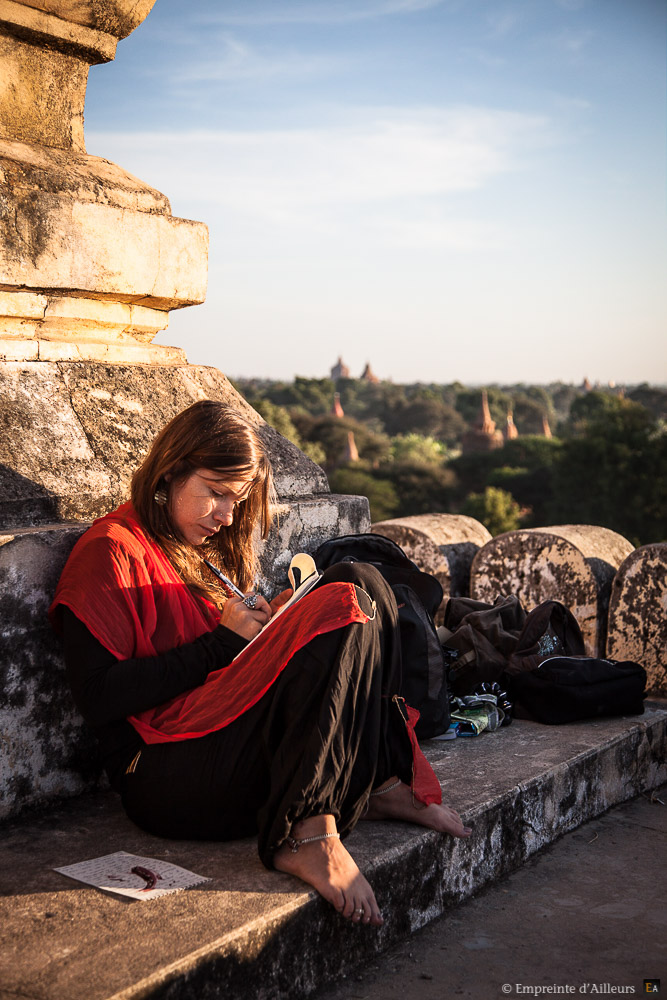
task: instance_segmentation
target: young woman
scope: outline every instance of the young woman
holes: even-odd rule
[[[345,563],[329,568],[313,591],[262,632],[289,592],[270,603],[252,591],[257,568],[256,539],[270,530],[271,464],[254,429],[236,412],[215,401],[200,401],[178,415],[162,431],[132,481],[131,501],[95,522],[77,543],[63,572],[51,610],[52,620],[62,633],[68,677],[77,706],[99,739],[103,764],[131,819],[151,833],[174,838],[227,840],[258,833],[260,857],[267,866],[296,875],[312,886],[346,918],[376,925],[383,922],[373,891],[340,840],[361,818],[406,820],[462,838],[470,833],[454,810],[440,804],[440,790],[412,735],[407,707],[398,696],[401,664],[396,605],[391,591],[372,566]],[[246,596],[238,596],[219,582],[204,560],[218,567]]]

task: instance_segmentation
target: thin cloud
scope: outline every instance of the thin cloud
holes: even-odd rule
[[[281,24],[342,24],[394,15],[410,14],[442,5],[447,0],[378,0],[361,4],[340,0],[340,2],[310,3],[288,6],[282,4],[278,10],[276,3],[269,6],[261,4],[253,10],[246,9],[250,6],[246,2],[244,11],[238,14],[223,12],[202,17],[200,22],[252,27]]]
[[[344,64],[341,58],[282,50],[278,53],[253,47],[231,35],[224,35],[216,44],[216,55],[210,59],[199,59],[186,69],[182,70],[175,76],[169,76],[170,89],[177,91],[180,86],[204,81],[237,84],[244,82],[283,79],[295,79],[326,74],[336,71],[340,72]]]
[[[151,166],[162,161],[170,164],[170,183],[180,190],[184,179],[189,187],[194,180],[203,197],[252,213],[282,216],[318,206],[369,203],[412,197],[435,197],[478,189],[499,174],[522,168],[522,148],[534,148],[549,140],[549,123],[543,116],[466,107],[443,111],[424,109],[378,109],[369,116],[350,110],[348,125],[303,129],[251,131],[201,131],[189,133],[157,133],[88,135],[88,146],[98,145],[103,156],[116,156],[125,164],[126,154]]]
[[[513,6],[494,11],[487,16],[487,21],[492,37],[505,37],[513,31],[516,25],[520,23],[523,18],[523,13],[517,6]]]
[[[553,141],[550,123],[543,117],[484,108],[461,107],[448,110],[391,108],[347,111],[347,124],[315,128],[254,131],[220,131],[88,134],[88,150],[113,160],[170,196],[176,215],[189,214],[207,221],[225,219],[221,230],[225,245],[265,245],[401,247],[412,249],[492,250],[507,244],[511,236],[483,219],[475,219],[474,192],[483,190],[500,175],[524,169],[534,151]]]
[[[554,37],[554,44],[557,49],[564,51],[573,55],[579,54],[589,43],[593,38],[595,34],[592,30],[582,30],[578,31],[570,30],[565,30]]]

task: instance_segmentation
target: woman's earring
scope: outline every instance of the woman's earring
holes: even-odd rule
[[[167,491],[163,488],[159,488],[155,491],[153,499],[155,503],[159,506],[165,506],[167,503]]]

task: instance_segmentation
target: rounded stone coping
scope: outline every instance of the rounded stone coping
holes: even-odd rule
[[[394,521],[390,520],[376,523],[371,526],[371,532],[390,539],[402,548],[407,556],[423,571],[437,578],[442,587],[445,599],[449,596],[451,584],[448,562],[437,546],[427,534],[407,523],[409,518]]]
[[[601,559],[617,569],[623,561],[634,549],[632,543],[622,535],[608,528],[585,524],[568,524],[554,526],[525,529],[536,533],[548,533],[564,538],[578,548],[587,559]]]
[[[431,513],[391,519],[374,524],[371,529],[375,533],[385,535],[404,548],[409,557],[424,571],[436,576],[442,584],[445,596],[468,596],[470,584],[470,568],[476,552],[493,538],[485,526],[475,519],[465,515],[442,513]]]
[[[453,543],[473,542],[481,547],[491,540],[492,536],[486,527],[474,518],[465,515],[444,513],[430,513],[386,520],[378,523],[372,528],[388,525],[404,526],[412,530],[420,532],[432,540],[436,546],[446,546]]]
[[[616,533],[604,528],[588,525],[567,525],[509,532],[495,538],[484,546],[474,558],[471,571],[471,596],[475,599],[492,603],[499,594],[515,594],[528,611],[548,599],[559,600],[572,611],[581,629],[588,656],[603,655],[606,635],[606,615],[613,576],[621,560],[620,553],[633,550],[631,544]]]
[[[638,661],[647,671],[647,691],[667,696],[667,660],[664,653],[667,648],[667,542],[645,545],[633,551],[620,566],[613,581],[608,615],[607,657],[614,659]]]

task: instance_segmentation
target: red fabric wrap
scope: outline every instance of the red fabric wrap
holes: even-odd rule
[[[95,521],[76,543],[62,574],[49,613],[53,624],[57,627],[56,609],[59,604],[67,605],[102,645],[120,660],[157,655],[194,640],[219,624],[220,612],[213,604],[194,597],[159,546],[144,533],[129,502],[111,513]]]
[[[408,705],[401,696],[395,695],[393,700],[397,705],[404,721],[412,749],[413,763],[413,770],[411,786],[414,798],[427,805],[434,803],[440,804],[442,800],[442,792],[440,784],[430,764],[425,757],[419,745],[415,731],[415,727],[420,717],[420,712]]]
[[[203,736],[226,726],[257,702],[274,681],[292,656],[316,636],[354,622],[366,623],[369,617],[359,607],[354,585],[350,583],[328,583],[317,588],[281,614],[279,619],[260,634],[248,649],[242,651],[229,666],[211,673],[202,686],[129,720],[147,743],[174,741]]]

